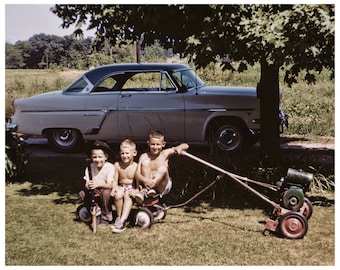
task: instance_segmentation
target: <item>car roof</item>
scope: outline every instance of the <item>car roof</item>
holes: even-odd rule
[[[100,79],[108,74],[121,71],[161,71],[159,70],[166,71],[171,71],[178,70],[189,69],[190,67],[184,64],[168,63],[128,63],[124,64],[113,64],[101,66],[95,68],[88,71],[84,74],[92,83],[96,83]]]

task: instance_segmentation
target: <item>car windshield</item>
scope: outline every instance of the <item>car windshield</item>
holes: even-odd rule
[[[173,72],[172,74],[175,79],[182,89],[183,88],[189,89],[192,88],[197,87],[204,86],[204,82],[197,76],[193,70],[189,69],[187,70],[182,70]]]

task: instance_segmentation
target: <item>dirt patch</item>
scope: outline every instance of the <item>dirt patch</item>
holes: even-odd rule
[[[320,149],[335,149],[335,139],[334,137],[324,136],[312,136],[314,137],[309,136],[289,135],[285,135],[280,138],[281,142],[281,148],[299,148]]]
[[[296,166],[303,167],[307,170],[315,170],[320,173],[327,175],[335,175],[335,141],[334,137],[313,137],[291,136],[285,136],[281,138],[281,147],[283,156],[290,161],[291,164],[296,164]]]

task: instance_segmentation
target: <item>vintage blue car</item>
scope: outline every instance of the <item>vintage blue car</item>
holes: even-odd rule
[[[225,151],[237,151],[250,142],[254,142],[260,131],[260,104],[256,92],[256,88],[242,87],[207,86],[195,73],[189,66],[181,64],[155,63],[145,63],[141,64],[115,64],[98,67],[86,72],[64,90],[45,93],[26,98],[14,100],[15,113],[12,118],[12,126],[16,126],[18,132],[28,135],[42,135],[47,137],[50,144],[60,151],[74,151],[86,140],[120,141],[125,138],[129,138],[137,142],[146,142],[149,131],[156,129],[165,133],[166,142],[208,143],[212,146]],[[281,125],[285,126],[286,116],[280,109]]]

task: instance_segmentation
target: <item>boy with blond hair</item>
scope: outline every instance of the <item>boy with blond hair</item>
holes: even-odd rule
[[[126,139],[121,142],[120,147],[120,154],[121,160],[114,163],[114,165],[116,172],[114,179],[113,188],[111,194],[112,198],[113,196],[116,209],[117,217],[115,222],[112,228],[112,232],[119,233],[126,229],[126,221],[130,213],[133,203],[132,198],[137,192],[134,179],[137,164],[134,160],[137,154],[136,145],[131,139]]]
[[[144,188],[140,192],[135,195],[136,202],[141,205],[145,198],[146,197],[152,197],[156,193],[160,194],[160,198],[171,191],[172,183],[170,176],[169,177],[168,164],[169,158],[174,154],[180,154],[184,150],[188,149],[190,145],[183,143],[175,147],[164,149],[166,143],[162,131],[154,130],[149,133],[149,139],[147,143],[149,147],[149,151],[141,155],[139,159],[135,176],[137,182],[143,184]]]

